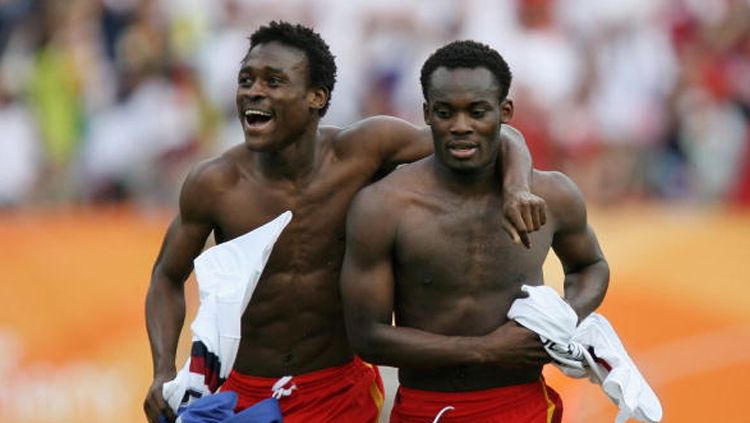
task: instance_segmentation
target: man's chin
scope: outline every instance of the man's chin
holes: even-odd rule
[[[481,166],[478,164],[468,160],[446,160],[443,162],[445,166],[454,171],[461,172],[470,172],[478,170]]]
[[[245,147],[251,151],[256,152],[271,152],[275,151],[279,149],[279,145],[275,142],[267,137],[254,137],[246,136],[244,143]]]

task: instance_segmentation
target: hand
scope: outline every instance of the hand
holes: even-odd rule
[[[517,188],[519,189],[507,189],[504,195],[503,213],[506,218],[503,223],[503,228],[510,236],[515,244],[523,243],[526,248],[531,248],[531,242],[528,234],[538,230],[546,223],[546,203],[544,199],[532,193],[527,189]]]
[[[147,396],[144,402],[144,410],[149,423],[159,423],[159,416],[164,415],[169,422],[174,422],[176,418],[175,413],[163,398],[162,389],[164,383],[173,379],[175,375],[174,373],[155,377],[153,382],[149,389]]]
[[[489,363],[500,367],[512,369],[536,367],[541,366],[552,361],[546,350],[538,334],[520,325],[514,321],[508,321],[490,334],[486,335],[486,340],[487,352],[489,355]]]

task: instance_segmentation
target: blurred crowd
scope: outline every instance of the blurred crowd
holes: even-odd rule
[[[750,204],[750,0],[88,0],[0,0],[0,208],[130,201],[141,205],[174,206],[182,179],[193,162],[215,154],[243,140],[234,105],[237,72],[253,29],[271,20],[281,19],[313,26],[331,46],[340,71],[330,110],[322,123],[341,126],[374,114],[392,114],[420,124],[422,96],[418,80],[420,65],[434,49],[450,40],[468,38],[489,43],[507,59],[514,74],[511,96],[517,109],[512,123],[524,133],[538,168],[564,170],[579,184],[589,202],[607,205],[643,200],[674,201],[696,204]]]

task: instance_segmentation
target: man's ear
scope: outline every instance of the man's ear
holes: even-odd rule
[[[429,111],[429,106],[427,102],[424,102],[422,106],[423,108],[423,114],[424,120],[426,125],[431,125],[431,123]]]
[[[309,107],[317,110],[321,110],[327,104],[330,93],[326,88],[319,87],[321,88],[312,88],[308,90],[307,100],[308,100]]]
[[[512,119],[514,111],[513,100],[506,98],[500,102],[500,117],[501,123],[508,123]]]

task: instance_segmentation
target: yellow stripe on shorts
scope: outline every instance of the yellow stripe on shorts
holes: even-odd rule
[[[547,423],[552,423],[555,410],[555,404],[549,398],[548,393],[546,387],[546,385],[543,380],[540,380],[541,385],[544,396],[547,403],[547,420],[546,418]]]

